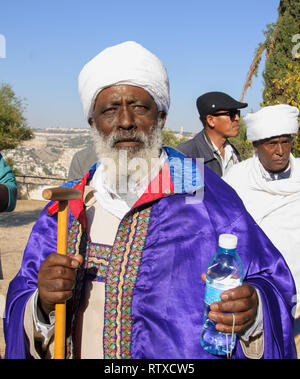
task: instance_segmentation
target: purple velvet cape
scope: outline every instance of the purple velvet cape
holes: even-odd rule
[[[206,271],[208,261],[217,248],[218,235],[222,233],[234,233],[238,238],[238,252],[243,262],[245,281],[259,289],[263,305],[264,325],[264,358],[297,358],[293,337],[292,298],[295,293],[294,281],[282,256],[246,211],[235,191],[209,169],[204,168],[205,185],[203,201],[197,204],[186,204],[186,198],[193,195],[182,192],[160,198],[152,204],[151,222],[133,297],[132,308],[132,342],[131,351],[133,359],[194,359],[199,358],[220,359],[204,351],[200,344],[200,334],[203,318],[203,302],[205,285],[199,276]],[[56,215],[49,217],[44,209],[32,230],[24,255],[20,270],[9,286],[4,323],[4,328],[6,343],[6,359],[30,358],[29,348],[23,327],[23,319],[26,302],[37,287],[37,275],[40,265],[48,254],[56,251],[56,235],[57,219]],[[182,159],[183,155],[174,149],[166,148],[170,161],[175,157]],[[239,342],[233,352],[233,358],[245,358]],[[74,217],[71,213],[69,217],[70,224]],[[90,170],[90,177],[94,174],[94,169]],[[177,181],[172,172],[172,181]]]

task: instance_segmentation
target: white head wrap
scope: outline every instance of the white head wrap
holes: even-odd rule
[[[95,102],[98,94],[104,89],[114,85],[127,84],[143,88],[152,96],[158,108],[158,111],[163,111],[167,113],[170,105],[168,74],[164,65],[156,56],[139,44],[132,41],[128,41],[112,47],[107,48],[100,53],[84,66],[79,76],[78,83],[79,93],[83,107],[84,113],[87,120],[92,116]]]
[[[299,113],[299,109],[293,106],[285,104],[264,107],[256,113],[248,113],[244,118],[247,130],[247,137],[248,141],[256,141],[277,136],[288,134],[297,134],[299,127],[298,119]]]

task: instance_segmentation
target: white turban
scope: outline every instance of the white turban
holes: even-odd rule
[[[297,134],[299,126],[298,119],[299,113],[299,109],[293,106],[285,104],[277,105],[264,107],[256,113],[248,113],[244,118],[247,130],[247,137],[248,141],[256,141],[277,136],[288,134]]]
[[[170,105],[168,75],[165,67],[161,61],[152,53],[136,42],[128,41],[112,47],[107,48],[101,52],[89,62],[85,65],[79,75],[78,83],[79,93],[83,107],[84,113],[87,120],[92,116],[97,95],[105,88],[115,85],[126,84],[140,87],[147,91],[153,98],[158,108],[158,111],[163,111],[167,113]]]

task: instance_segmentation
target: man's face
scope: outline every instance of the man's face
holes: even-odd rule
[[[112,143],[111,147],[119,150],[138,151],[143,148],[144,142],[139,136],[140,131],[147,136],[151,136],[153,129],[157,124],[159,117],[162,118],[164,123],[165,119],[164,115],[158,112],[157,107],[153,99],[148,92],[141,88],[129,85],[117,85],[104,89],[98,96],[95,104],[94,113],[94,117],[95,126],[98,131],[105,138],[113,137]]]
[[[132,184],[133,188],[139,180],[150,174],[152,161],[159,158],[161,152],[162,140],[161,129],[163,128],[166,116],[163,112],[158,112],[156,104],[148,92],[141,88],[129,85],[118,85],[107,88],[100,92],[96,100],[93,117],[90,122],[93,127],[92,132],[96,152],[106,174],[106,178],[110,186],[114,188],[122,195],[130,196],[131,191],[130,189]]]
[[[207,116],[207,121],[211,129],[216,134],[220,135],[221,137],[228,138],[237,136],[239,131],[239,127],[240,113],[238,110],[220,110],[214,114]]]
[[[274,137],[268,139],[256,142],[253,144],[258,154],[259,159],[264,168],[269,172],[277,172],[284,171],[288,167],[291,150],[292,144],[292,140],[290,135],[284,135],[280,136]]]

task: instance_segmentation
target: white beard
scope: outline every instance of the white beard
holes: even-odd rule
[[[103,166],[104,171],[108,186],[113,189],[116,193],[128,203],[134,203],[139,197],[135,190],[136,186],[143,180],[150,182],[151,169],[154,165],[156,166],[161,153],[162,139],[161,128],[162,130],[162,121],[160,120],[151,128],[149,136],[143,132],[134,133],[130,132],[117,132],[110,134],[107,138],[92,125],[91,133],[94,143],[96,153]],[[115,142],[125,134],[131,138],[135,138],[143,144],[140,148],[117,149],[115,146]]]

